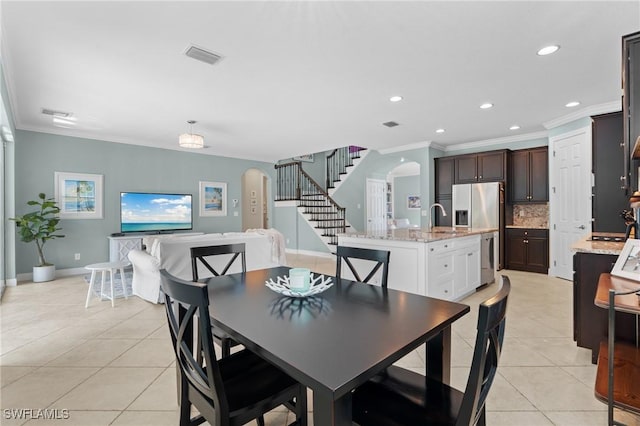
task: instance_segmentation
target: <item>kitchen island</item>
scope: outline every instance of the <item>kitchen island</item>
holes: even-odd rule
[[[591,349],[593,363],[597,362],[600,342],[606,339],[608,326],[607,311],[595,306],[594,301],[599,278],[601,273],[609,273],[613,266],[624,245],[624,241],[614,241],[618,239],[624,239],[624,234],[590,234],[572,245],[574,273],[573,282],[573,313],[574,339],[579,347]],[[628,313],[616,312],[616,339],[635,342],[636,331],[636,316]],[[593,240],[594,236],[598,236],[599,240]]]
[[[473,292],[481,285],[481,235],[489,233],[493,233],[497,242],[497,229],[491,228],[484,229],[460,227],[434,227],[430,229],[418,228],[395,229],[376,233],[351,233],[338,235],[339,245],[384,250],[390,250],[389,274],[388,287],[416,294],[448,300],[458,300]],[[497,244],[493,251],[493,259],[496,259]],[[348,277],[348,270],[342,272]]]

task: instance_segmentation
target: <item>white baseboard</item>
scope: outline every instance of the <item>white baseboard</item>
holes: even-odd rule
[[[336,256],[335,255],[331,253],[321,252],[306,250],[302,250],[287,248],[285,253],[298,254],[321,257],[326,258],[333,258]]]
[[[73,276],[78,275],[87,274],[88,272],[83,266],[78,268],[74,268],[62,269],[60,270],[56,269],[55,273],[55,277],[58,278]],[[20,282],[26,281],[30,283],[33,279],[33,275],[34,274],[30,273],[17,274],[17,281]]]
[[[17,279],[15,278],[11,278],[13,279],[0,280],[0,283],[2,283],[6,285],[7,286],[17,286]]]

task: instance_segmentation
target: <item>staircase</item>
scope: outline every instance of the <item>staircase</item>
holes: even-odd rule
[[[364,157],[368,152],[365,148],[354,146],[349,146],[336,149],[326,158],[326,186],[328,194],[332,195],[346,178],[358,163],[360,159]]]
[[[337,204],[321,186],[302,169],[300,162],[296,161],[275,166],[277,173],[277,188],[276,201],[296,200],[298,204],[298,210],[314,229],[326,246],[332,251],[338,242],[338,234],[345,232],[346,228],[345,209]]]

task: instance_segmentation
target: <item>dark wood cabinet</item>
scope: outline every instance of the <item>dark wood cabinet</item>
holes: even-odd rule
[[[435,193],[436,198],[446,196],[452,196],[452,186],[454,183],[454,157],[442,157],[435,159],[435,174],[436,178]]]
[[[438,226],[452,226],[452,219],[453,215],[452,208],[452,186],[454,182],[454,157],[442,157],[435,159],[435,201],[443,205],[447,216],[443,216],[440,209],[435,209],[435,215],[434,224]]]
[[[510,155],[509,168],[509,201],[512,203],[537,203],[548,202],[549,198],[548,187],[548,147],[541,147],[530,149],[512,151]]]
[[[640,32],[636,32],[622,37],[622,56],[623,60],[622,73],[622,82],[623,94],[622,98],[623,112],[623,127],[624,139],[623,156],[622,185],[627,190],[627,194],[631,194],[636,188],[638,175],[637,171],[639,163],[638,159],[632,159],[632,154],[636,143],[640,137],[640,96]]]
[[[543,273],[547,273],[549,265],[548,247],[549,243],[548,234],[548,230],[544,229],[507,228],[505,241],[506,247],[506,268],[509,269]]]
[[[607,315],[607,310],[595,306],[594,301],[598,282],[600,274],[610,272],[618,257],[614,255],[576,252],[573,258],[574,267],[573,294],[573,317],[574,339],[579,347],[591,349],[592,353],[592,362],[596,363],[598,355],[600,342],[606,339],[608,322]],[[616,340],[635,342],[636,315],[620,312],[616,312]]]
[[[624,166],[623,155],[623,116],[622,112],[592,116],[592,171],[594,175],[592,210],[592,231],[597,232],[625,232],[626,226],[620,216],[620,210],[630,210],[628,195],[620,179],[621,171]]]
[[[502,150],[498,151],[492,151],[474,154],[467,154],[454,157],[454,183],[457,184],[481,182],[487,182],[504,181],[506,177],[507,150]]]

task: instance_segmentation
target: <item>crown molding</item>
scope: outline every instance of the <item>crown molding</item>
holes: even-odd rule
[[[622,100],[618,100],[606,103],[590,106],[579,110],[565,116],[542,123],[545,128],[549,130],[582,118],[589,117],[595,115],[617,112],[622,110]]]
[[[387,154],[406,151],[410,150],[423,148],[427,148],[435,144],[431,141],[426,141],[410,144],[394,147],[381,149],[377,151],[381,154]]]
[[[549,137],[547,131],[542,131],[538,132],[524,134],[492,139],[458,144],[447,146],[445,150],[448,152],[474,148],[492,146],[494,145],[505,144]]]

